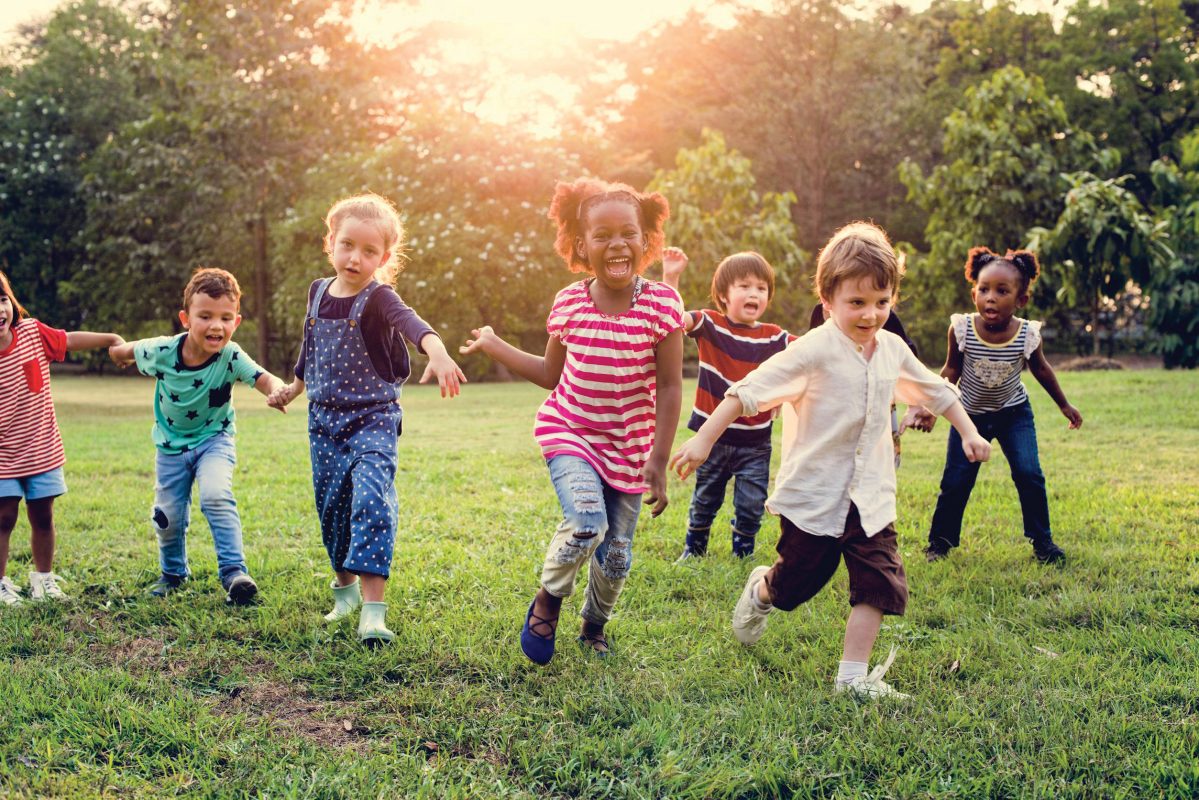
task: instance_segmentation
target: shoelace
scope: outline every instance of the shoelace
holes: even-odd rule
[[[21,589],[8,577],[6,576],[0,579],[0,587],[1,587],[14,595],[19,595]]]
[[[894,661],[896,657],[898,650],[897,646],[892,646],[888,656],[883,663],[876,665],[860,684],[872,688],[884,683],[882,679]]]
[[[60,594],[63,592],[57,584],[58,576],[53,573],[48,573],[42,580],[43,591],[48,595]]]

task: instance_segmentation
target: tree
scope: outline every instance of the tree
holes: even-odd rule
[[[905,293],[913,313],[905,315],[905,324],[923,349],[944,338],[944,322],[949,313],[970,303],[969,286],[961,276],[961,266],[970,247],[984,245],[1001,250],[1022,246],[1031,227],[1052,224],[1060,215],[1067,187],[1062,173],[1109,163],[1112,156],[1096,149],[1092,136],[1071,126],[1061,99],[1047,94],[1043,82],[1015,67],[1005,67],[984,82],[967,90],[961,105],[944,122],[944,148],[946,163],[938,164],[927,177],[915,163],[907,160],[901,167],[901,178],[909,189],[909,196],[930,214],[924,236],[930,247],[927,256],[914,261],[906,280]]]
[[[1057,287],[1058,299],[1071,305],[1083,305],[1090,313],[1089,331],[1092,339],[1092,355],[1100,352],[1101,310],[1106,302],[1121,296],[1132,281],[1144,286],[1172,255],[1165,242],[1165,225],[1153,219],[1140,202],[1125,186],[1132,178],[1126,175],[1104,181],[1085,171],[1064,176],[1071,187],[1065,198],[1064,209],[1052,229],[1036,227],[1029,231],[1031,248],[1038,253],[1049,280]],[[1114,342],[1115,330],[1108,334]]]
[[[1150,299],[1149,324],[1159,337],[1157,344],[1166,368],[1199,366],[1199,132],[1193,132],[1180,141],[1181,163],[1175,164],[1165,159],[1155,162],[1151,172],[1155,187],[1155,216],[1169,233],[1173,257],[1158,263],[1158,268],[1145,287]]]
[[[685,302],[700,306],[707,303],[713,269],[725,257],[739,251],[754,250],[763,255],[776,270],[775,315],[785,319],[799,319],[802,304],[810,305],[810,285],[806,285],[804,269],[808,257],[799,247],[789,208],[796,201],[793,193],[758,192],[751,161],[736,150],[729,150],[721,133],[705,129],[700,147],[679,150],[673,171],[659,171],[647,189],[661,192],[670,200],[672,212],[668,225],[669,243],[683,247],[695,267],[684,274],[681,289]]]

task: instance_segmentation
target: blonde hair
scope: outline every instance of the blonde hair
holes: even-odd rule
[[[388,260],[376,274],[376,279],[383,283],[392,284],[396,275],[403,269],[402,254],[404,231],[396,208],[389,200],[375,193],[370,192],[340,199],[330,209],[325,218],[327,231],[324,241],[324,252],[332,258],[334,240],[341,224],[348,218],[371,223],[383,237],[385,250],[391,254]]]
[[[876,289],[891,289],[897,295],[900,281],[904,273],[904,264],[895,252],[885,232],[878,226],[865,222],[853,222],[839,229],[820,252],[815,275],[815,286],[821,301],[831,301],[839,285],[845,281],[870,277]]]

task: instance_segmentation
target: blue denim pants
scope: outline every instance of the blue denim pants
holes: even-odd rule
[[[631,567],[633,537],[642,500],[642,495],[621,492],[607,485],[588,462],[576,456],[560,455],[549,458],[548,465],[551,479],[562,509],[563,517],[548,547],[542,570],[541,585],[553,596],[565,598],[573,593],[578,572],[584,563],[589,562],[586,596],[581,617],[600,626],[608,621]]]
[[[1051,533],[1045,479],[1041,469],[1033,413],[1029,401],[991,413],[969,414],[981,436],[988,441],[997,440],[1009,464],[1021,505],[1024,535],[1035,543],[1051,539]],[[953,548],[959,545],[963,514],[975,482],[981,464],[968,462],[963,452],[961,438],[956,429],[950,428],[946,459],[940,490],[929,533],[930,545],[939,538]]]
[[[177,455],[157,451],[155,497],[152,520],[159,541],[161,570],[164,574],[182,577],[189,575],[186,545],[193,482],[199,484],[200,507],[212,532],[221,579],[246,570],[242,546],[242,528],[232,489],[232,481],[236,458],[234,438],[222,432],[207,440],[194,450]]]
[[[728,482],[734,479],[732,530],[732,549],[734,554],[743,557],[753,554],[757,534],[760,528],[767,496],[772,445],[768,440],[764,445],[750,447],[721,444],[714,445],[707,461],[698,468],[695,474],[695,486],[690,507],[686,546],[698,554],[706,553],[711,526],[724,500]]]

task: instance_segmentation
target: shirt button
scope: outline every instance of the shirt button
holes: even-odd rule
[[[856,454],[860,456],[862,452],[860,448],[856,450]]]

